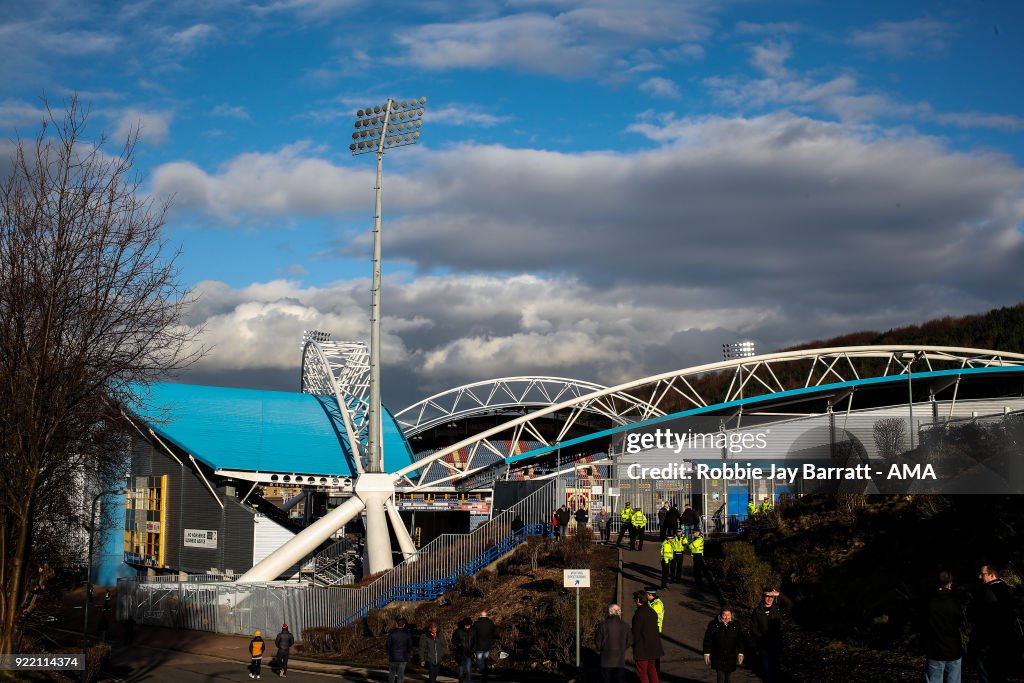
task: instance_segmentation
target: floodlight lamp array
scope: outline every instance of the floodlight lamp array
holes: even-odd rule
[[[391,148],[416,144],[419,138],[426,101],[425,97],[399,101],[389,98],[385,104],[359,109],[356,113],[355,130],[352,134],[352,142],[349,147],[354,156],[369,153],[382,153]]]

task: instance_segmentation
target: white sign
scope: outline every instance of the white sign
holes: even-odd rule
[[[146,521],[146,533],[160,533],[160,522],[156,521]]]
[[[590,588],[590,569],[563,569],[563,583],[564,587],[575,588]]]
[[[212,549],[217,549],[217,531],[207,530],[184,529],[184,546],[189,547],[196,547]]]
[[[603,486],[591,486],[591,492],[592,496],[599,496],[603,495]]]
[[[617,497],[621,494],[618,487],[609,487],[607,494],[610,497]]]

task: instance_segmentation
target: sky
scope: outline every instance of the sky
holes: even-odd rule
[[[323,329],[339,340],[368,340],[375,159],[348,153],[356,110],[394,99],[427,97],[421,143],[388,152],[383,167],[383,398],[393,411],[434,392],[490,377],[524,375],[574,377],[608,385],[721,359],[721,343],[751,338],[762,351],[864,329],[881,330],[943,316],[979,312],[1022,301],[1024,206],[1024,4],[1012,0],[901,2],[555,0],[372,2],[353,0],[0,2],[0,142],[35,135],[47,101],[58,108],[74,93],[90,109],[90,133],[118,141],[137,128],[136,162],[147,196],[174,201],[165,231],[179,249],[180,280],[199,298],[186,317],[210,351],[178,381],[297,391],[303,329]]]

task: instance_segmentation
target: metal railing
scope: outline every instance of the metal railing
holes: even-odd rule
[[[250,634],[257,628],[272,634],[284,622],[299,639],[304,629],[315,626],[342,626],[394,601],[415,601],[432,599],[455,587],[460,577],[472,575],[508,553],[532,535],[544,533],[544,521],[557,506],[559,482],[552,481],[468,534],[444,534],[420,549],[415,555],[369,584],[360,588],[318,587],[282,582],[258,584],[170,582],[149,582],[122,578],[118,583],[118,619],[134,616],[137,623],[236,634]],[[525,523],[523,528],[514,533],[510,527],[517,518]]]
[[[142,575],[137,576],[135,579],[142,583],[163,583],[167,584],[190,583],[233,582],[237,577],[236,575],[220,574],[173,574],[169,575],[156,575],[152,576]]]

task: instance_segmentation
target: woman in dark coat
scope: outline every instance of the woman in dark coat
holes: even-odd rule
[[[744,655],[742,637],[739,629],[733,621],[732,611],[728,608],[723,608],[718,617],[710,622],[705,633],[702,650],[705,663],[715,669],[717,674],[717,683],[729,683],[732,673],[743,661]]]
[[[619,605],[613,603],[608,610],[608,617],[598,624],[595,636],[596,646],[600,656],[600,664],[603,683],[622,683],[624,679],[624,672],[626,651],[632,642],[631,629],[621,618],[621,609]]]

